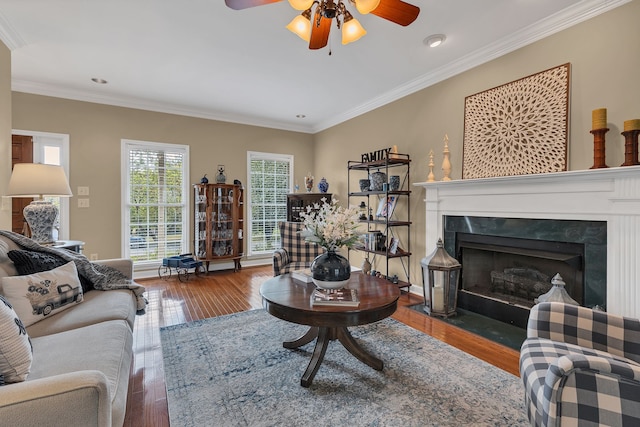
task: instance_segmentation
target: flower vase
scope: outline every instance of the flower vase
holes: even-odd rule
[[[311,265],[312,279],[314,283],[318,288],[325,289],[342,289],[349,281],[351,269],[348,259],[332,250],[329,250],[314,259]]]

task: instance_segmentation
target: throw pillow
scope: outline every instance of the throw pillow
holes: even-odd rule
[[[67,261],[60,257],[50,253],[25,250],[10,250],[7,255],[13,263],[19,275],[27,275],[51,270],[67,263]],[[90,290],[93,289],[92,283],[82,275],[79,276],[84,294]]]
[[[69,308],[84,299],[75,264],[71,261],[52,270],[29,275],[8,277],[2,277],[2,286],[5,297],[11,304],[25,326],[29,326],[43,319],[47,316]]]
[[[0,295],[0,385],[16,382],[24,381],[29,374],[32,361],[32,349],[30,341],[25,328],[11,305],[4,297]]]

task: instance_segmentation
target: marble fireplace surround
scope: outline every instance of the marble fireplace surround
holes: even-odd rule
[[[435,248],[437,240],[443,236],[443,220],[446,215],[491,217],[607,221],[607,312],[640,319],[640,166],[623,167],[504,177],[417,183],[412,185],[425,188],[426,224],[426,254],[431,253]],[[422,289],[411,289],[420,293]]]

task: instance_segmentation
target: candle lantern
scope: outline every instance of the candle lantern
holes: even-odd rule
[[[442,239],[438,239],[437,246],[434,252],[421,260],[423,275],[423,288],[425,299],[424,310],[428,315],[439,316],[447,318],[456,314],[458,285],[462,266],[456,259],[450,256],[444,248]]]

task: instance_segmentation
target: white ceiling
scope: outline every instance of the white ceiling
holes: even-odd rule
[[[332,25],[329,47],[311,52],[304,42],[284,28],[298,13],[286,1],[238,11],[227,8],[222,0],[0,0],[0,39],[12,50],[12,90],[17,91],[312,133],[328,128],[625,3],[630,0],[407,0],[421,9],[418,19],[408,27],[402,27],[373,15],[360,15],[352,4],[344,3],[369,33],[361,39],[346,46],[341,45],[339,31]],[[435,33],[447,34],[446,42],[437,48],[427,48],[422,40]],[[105,79],[109,84],[99,85],[90,81],[95,77]]]

